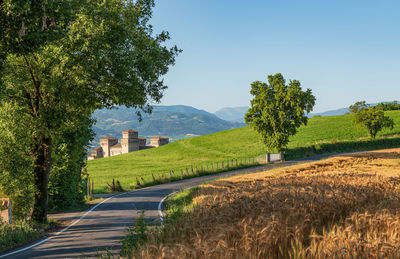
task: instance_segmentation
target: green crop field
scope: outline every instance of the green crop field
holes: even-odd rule
[[[235,129],[219,132],[203,136],[178,141],[161,147],[110,157],[88,161],[88,173],[95,183],[95,193],[104,192],[108,183],[111,183],[113,178],[120,181],[123,187],[127,189],[136,183],[136,177],[142,177],[147,181],[152,179],[152,173],[156,174],[173,170],[177,171],[183,168],[193,166],[204,166],[219,161],[233,159],[253,157],[267,152],[258,134],[249,127]],[[292,137],[285,153],[287,159],[291,159],[316,154],[373,149],[400,146],[400,111],[389,111],[385,114],[394,119],[395,125],[394,130],[384,130],[379,133],[376,140],[369,140],[366,129],[360,129],[351,124],[352,115],[348,115],[311,118],[307,126],[301,127],[296,135]]]

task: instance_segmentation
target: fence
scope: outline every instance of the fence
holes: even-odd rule
[[[0,221],[7,222],[10,224],[12,223],[11,201],[9,198],[0,198]]]
[[[86,196],[88,200],[92,200],[93,196],[94,182],[94,180],[92,180],[88,177],[87,181],[86,182]]]
[[[136,183],[131,184],[130,188],[133,189],[139,188],[156,184],[160,184],[168,182],[180,180],[193,177],[217,173],[237,169],[269,163],[283,160],[283,153],[276,153],[272,154],[268,153],[253,157],[249,157],[236,159],[232,159],[216,162],[209,164],[200,165],[196,166],[190,166],[176,170],[171,170],[168,172],[156,173],[151,173],[151,179],[145,179],[141,176],[140,178],[136,177]]]

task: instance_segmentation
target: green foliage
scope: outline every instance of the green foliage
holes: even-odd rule
[[[28,242],[40,237],[40,232],[34,228],[32,224],[26,221],[21,221],[11,225],[0,222],[0,253],[6,250],[14,247],[17,245],[21,245]]]
[[[398,101],[392,101],[394,102],[382,103],[378,104],[377,106],[381,108],[385,111],[396,110],[400,110],[400,103],[396,102]]]
[[[75,7],[78,1],[59,1],[55,0],[35,1],[4,0],[0,2],[0,71],[1,69],[1,56],[4,58],[8,53],[19,54],[27,54],[34,51],[47,43],[58,40],[65,36],[65,29],[72,18],[71,10]]]
[[[268,76],[268,83],[256,81],[251,84],[251,93],[254,97],[251,101],[251,107],[245,116],[245,122],[261,134],[264,142],[269,149],[276,149],[279,151],[289,143],[289,137],[296,134],[298,126],[307,124],[308,119],[305,115],[305,112],[310,113],[315,103],[315,98],[312,94],[310,88],[303,92],[300,86],[300,82],[296,80],[291,80],[287,86],[285,80],[280,73]]]
[[[126,257],[131,258],[132,254],[134,254],[138,247],[146,243],[147,242],[150,231],[148,224],[145,220],[144,210],[143,212],[142,210],[139,217],[135,219],[135,223],[134,226],[128,228],[126,236],[123,237],[121,241],[122,241],[122,248],[120,252],[122,256]]]
[[[148,22],[152,14],[153,0],[127,1],[112,0],[98,1],[57,1],[51,0],[30,2],[8,0],[0,2],[0,98],[1,104],[14,107],[22,122],[20,127],[14,127],[12,133],[15,137],[21,135],[22,150],[18,153],[21,163],[13,165],[13,170],[20,172],[28,181],[18,182],[29,191],[33,182],[34,203],[32,217],[36,221],[47,222],[48,186],[54,153],[59,153],[57,159],[69,165],[56,164],[55,167],[60,177],[65,179],[66,173],[78,161],[75,155],[82,153],[80,148],[67,142],[60,141],[68,131],[68,127],[81,123],[81,117],[88,118],[96,108],[111,108],[116,105],[124,105],[146,111],[151,111],[149,105],[154,102],[159,102],[166,87],[161,77],[168,71],[169,66],[173,64],[178,51],[177,47],[168,48],[162,45],[170,38],[167,32],[154,35],[151,26]],[[0,164],[10,162],[0,156]],[[53,198],[61,192],[53,188]],[[12,176],[11,169],[1,171]],[[72,168],[73,174],[77,174],[77,168]]]
[[[53,166],[49,181],[49,211],[63,211],[82,206],[84,202],[85,191],[83,187],[85,174],[83,175],[82,170],[86,165],[87,147],[94,134],[91,129],[92,120],[82,115],[81,119],[72,125],[68,125],[63,131],[63,134],[56,140],[53,156]]]
[[[27,130],[29,121],[20,108],[14,106],[10,103],[1,103],[0,106],[0,188],[4,194],[3,196],[11,198],[13,201],[12,205],[13,215],[14,219],[21,219],[25,218],[31,213],[32,203],[34,193],[32,172],[32,161],[28,155],[29,151],[31,137]]]
[[[364,110],[368,108],[369,106],[370,105],[366,104],[366,101],[360,101],[356,102],[353,106],[352,104],[349,108],[350,113],[356,113],[362,110]]]
[[[13,222],[13,224],[8,224],[0,222],[0,253],[1,253],[7,250],[12,249],[30,242],[36,240],[46,234],[46,232],[54,230],[60,227],[60,226],[56,221],[52,220],[45,224],[36,223],[31,221],[22,220],[18,220]]]
[[[219,162],[234,159],[253,157],[270,151],[265,146],[259,134],[250,127],[244,127],[179,141],[157,148],[88,161],[88,172],[95,183],[95,193],[105,192],[107,185],[114,178],[118,179],[124,188],[128,189],[130,185],[137,186],[135,178],[143,179],[147,182],[152,182],[152,173],[157,180],[160,173],[168,175],[169,171],[174,170],[176,176],[180,176],[180,169],[194,167],[209,166],[213,163]],[[338,116],[316,117],[309,119],[307,126],[301,126],[296,135],[290,137],[290,141],[285,151],[285,158],[292,159],[319,154],[346,151],[366,150],[399,146],[399,137],[393,137],[400,134],[400,111],[389,111],[384,114],[394,120],[395,126],[392,130],[387,128],[378,133],[376,140],[368,140],[368,131],[364,128],[359,128],[351,123],[354,115],[350,114]]]
[[[366,127],[371,138],[375,138],[378,132],[384,128],[388,128],[393,129],[394,125],[394,120],[384,115],[384,111],[381,106],[377,106],[371,107],[359,106],[361,107],[357,109],[352,109],[356,112],[352,122],[362,127]],[[357,106],[357,102],[356,104],[353,106]]]
[[[167,199],[164,204],[164,211],[166,212],[166,216],[165,221],[168,222],[174,221],[174,220],[183,216],[183,215],[192,211],[194,206],[193,202],[192,202],[197,193],[198,193],[199,187],[193,187],[195,188],[186,189],[178,192]]]

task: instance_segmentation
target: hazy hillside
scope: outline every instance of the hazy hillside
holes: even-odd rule
[[[102,137],[109,136],[119,138],[121,137],[121,131],[128,129],[138,130],[141,137],[162,136],[170,137],[172,141],[195,136],[208,134],[224,130],[236,128],[244,126],[245,124],[225,121],[212,114],[202,110],[196,109],[189,106],[177,105],[175,106],[155,106],[152,114],[143,114],[143,119],[140,123],[134,109],[129,109],[125,107],[110,110],[104,109],[95,111],[93,116],[97,121],[94,127],[96,134],[96,141]]]
[[[241,107],[228,107],[222,108],[215,112],[214,114],[220,118],[224,120],[244,123],[244,116],[247,111],[248,111],[249,107],[245,106]]]
[[[308,117],[319,116],[332,116],[343,115],[349,112],[349,109],[347,108],[339,108],[341,109],[331,110],[319,113],[312,113],[308,114]]]
[[[329,110],[324,112],[316,113],[311,113],[307,116],[309,117],[318,116],[330,116],[343,115],[350,112],[348,108],[339,108],[341,109]],[[372,103],[367,105],[371,106],[375,106],[379,104],[380,103]],[[380,102],[383,103],[390,103],[388,102]]]

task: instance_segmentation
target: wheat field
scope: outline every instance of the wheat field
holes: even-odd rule
[[[134,256],[140,258],[400,258],[400,148],[337,157],[322,161],[273,171],[224,179],[204,185],[199,188],[193,201],[195,206],[191,213],[177,219],[172,223],[150,235],[149,240]]]

